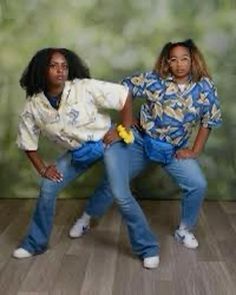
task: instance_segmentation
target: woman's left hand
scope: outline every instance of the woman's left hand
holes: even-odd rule
[[[178,159],[196,158],[198,157],[198,154],[191,149],[189,148],[183,148],[185,149],[181,149],[177,151],[176,150],[175,157]]]
[[[120,138],[116,129],[117,128],[112,128],[104,135],[103,140],[103,142],[108,145],[117,140],[120,140]]]

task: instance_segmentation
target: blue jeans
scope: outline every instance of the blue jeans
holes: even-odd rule
[[[181,218],[180,223],[184,225],[191,230],[196,224],[199,214],[201,206],[205,193],[207,184],[204,176],[202,173],[198,163],[195,159],[178,159],[174,158],[169,165],[161,165],[182,190],[181,213]],[[90,215],[94,217],[98,217],[104,214],[111,205],[113,200],[108,180],[105,177],[104,179],[89,200],[86,206],[85,211]],[[128,146],[129,166],[129,178],[131,179],[138,175],[150,162],[144,151],[143,137],[141,133],[135,130],[135,141],[132,145]]]
[[[118,205],[125,222],[127,226],[131,245],[134,253],[143,258],[157,255],[159,248],[154,235],[151,231],[144,215],[138,204],[132,195],[129,187],[128,162],[127,145],[121,142],[116,142],[105,150],[104,161],[111,189],[111,198],[115,200]],[[40,191],[35,210],[26,236],[20,246],[33,254],[38,254],[44,252],[47,248],[52,228],[55,209],[56,199],[59,193],[68,183],[87,170],[88,167],[73,166],[71,163],[71,154],[68,152],[56,161],[56,165],[58,169],[63,175],[63,181],[59,183],[46,179],[42,180]]]

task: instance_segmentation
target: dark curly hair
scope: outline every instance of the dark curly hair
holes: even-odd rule
[[[65,48],[46,48],[37,52],[32,58],[28,65],[25,69],[21,77],[20,82],[21,87],[26,91],[26,96],[31,96],[46,90],[46,71],[52,57],[53,53],[58,53],[62,54],[65,58],[68,64],[68,80],[72,80],[76,78],[80,78],[81,79],[86,78],[90,78],[90,74],[89,69],[84,63],[78,55],[72,51]]]
[[[170,55],[171,50],[176,47],[179,46],[187,48],[190,54],[191,60],[191,73],[193,81],[198,82],[202,77],[206,77],[211,78],[204,58],[202,54],[198,48],[195,44],[192,39],[186,39],[188,40],[173,43],[169,42],[165,44],[158,58],[154,67],[154,71],[155,71],[160,74],[161,77],[165,79],[170,73],[169,63],[168,62]]]

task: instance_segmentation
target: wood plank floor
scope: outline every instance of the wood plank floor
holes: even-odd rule
[[[147,270],[142,267],[141,261],[132,255],[129,245],[125,228],[116,207],[112,208],[102,219],[93,224],[91,231],[82,238],[73,240],[68,238],[68,230],[77,216],[81,213],[84,206],[84,201],[78,200],[59,200],[49,251],[42,255],[22,260],[13,259],[10,255],[25,233],[36,200],[0,200],[0,295],[123,295],[232,295],[236,294],[236,202],[204,202],[196,234],[201,246],[196,250],[188,250],[174,241],[172,234],[178,222],[179,208],[179,201],[142,201],[141,205],[153,229],[158,236],[161,248],[159,269],[153,270]]]

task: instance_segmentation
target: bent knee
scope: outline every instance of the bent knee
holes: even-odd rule
[[[52,181],[48,179],[43,179],[40,186],[40,192],[44,194],[49,194],[58,192],[60,188],[60,184],[58,182]]]
[[[130,190],[125,191],[123,190],[113,190],[113,196],[115,201],[119,206],[124,208],[125,207],[129,207],[133,200],[132,194],[131,194]]]
[[[203,177],[199,178],[198,178],[194,180],[191,184],[192,188],[193,189],[200,192],[204,193],[206,191],[207,187],[207,182],[205,178]]]

